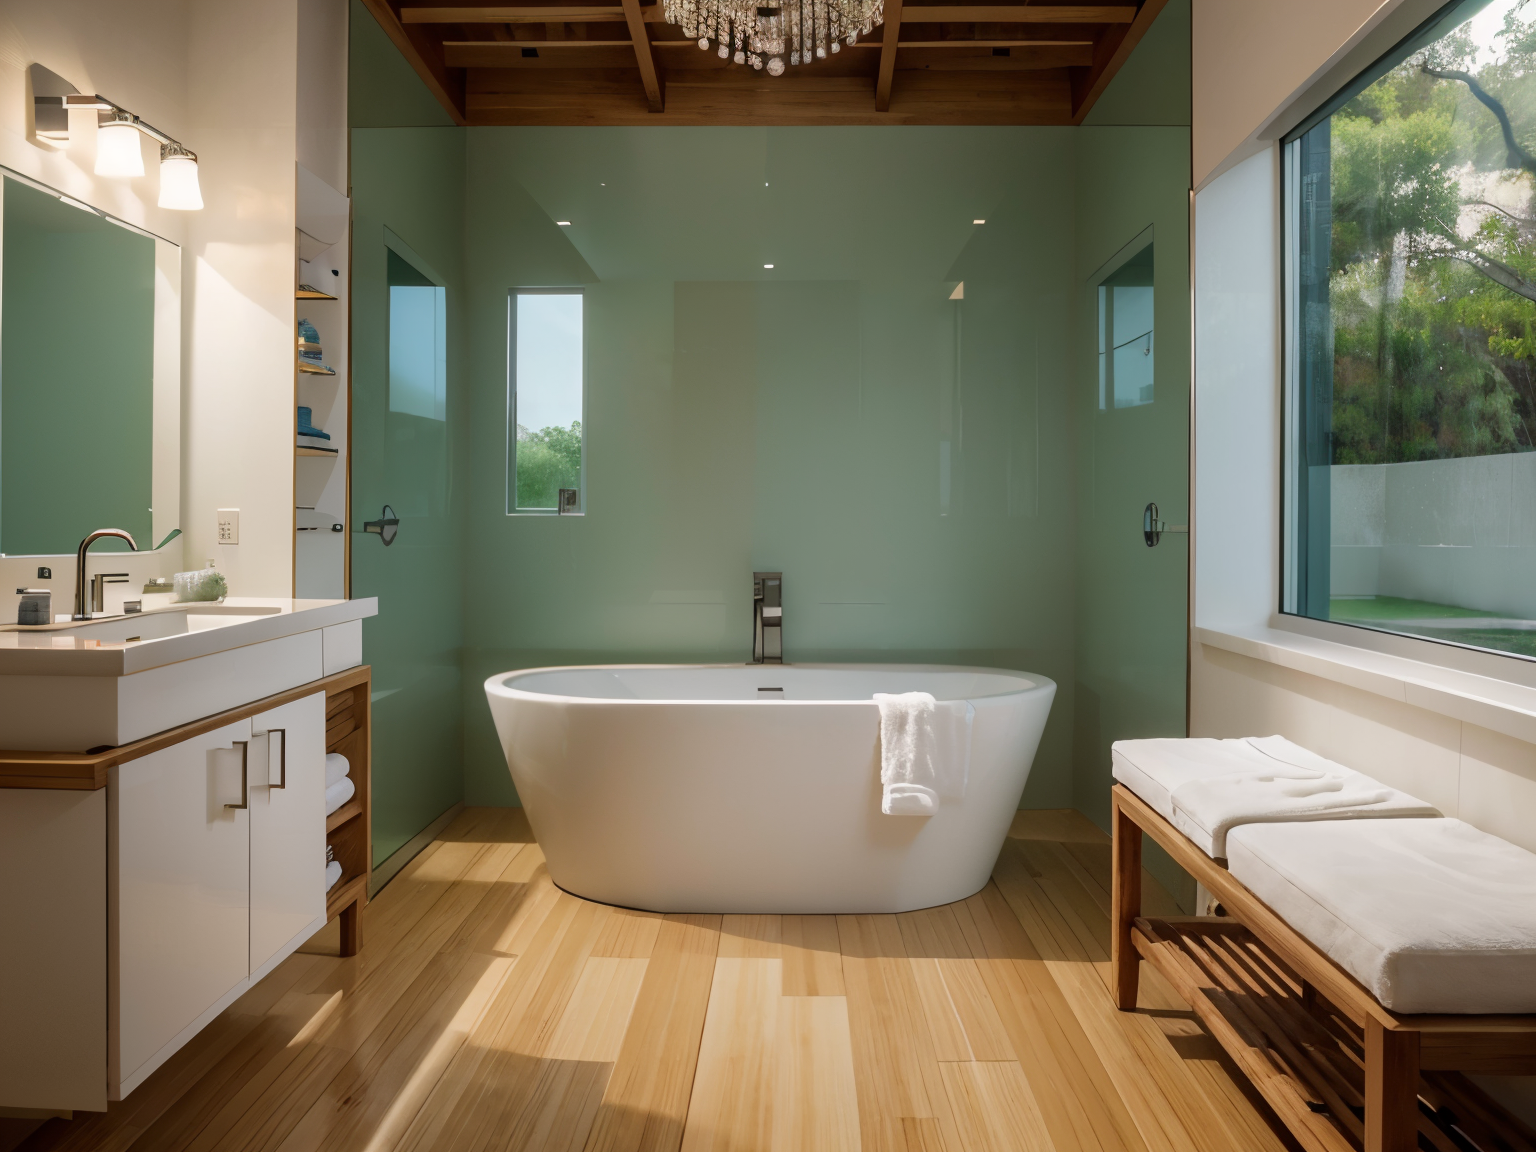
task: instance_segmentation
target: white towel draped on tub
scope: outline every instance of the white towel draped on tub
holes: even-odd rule
[[[935,815],[941,800],[962,798],[967,785],[970,737],[974,706],[968,701],[939,701],[924,691],[898,694],[874,693],[880,716],[882,812],[888,815]]]

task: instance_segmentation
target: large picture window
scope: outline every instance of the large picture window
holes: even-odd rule
[[[1286,421],[1283,609],[1289,613],[1536,658],[1536,260],[1536,5],[1523,0],[1451,4],[1284,141],[1286,324]]]
[[[508,512],[581,512],[583,500],[583,356],[584,298],[579,290],[516,290],[511,295],[509,313],[509,439]],[[562,491],[568,494],[566,503],[561,502]]]

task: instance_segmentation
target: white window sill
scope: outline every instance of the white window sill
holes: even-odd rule
[[[1339,683],[1508,735],[1523,741],[1536,743],[1536,687],[1323,639],[1276,627],[1256,627],[1226,630],[1196,626],[1193,634],[1198,643]]]

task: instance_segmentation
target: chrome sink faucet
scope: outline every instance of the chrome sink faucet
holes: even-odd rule
[[[753,624],[753,649],[752,664],[783,664],[782,627],[782,572],[754,572]]]
[[[87,600],[86,557],[90,545],[98,539],[109,537],[123,539],[132,551],[138,551],[136,543],[128,532],[118,529],[100,529],[92,532],[80,543],[77,553],[77,557],[73,620],[77,621],[90,619],[91,615],[87,611]],[[93,589],[92,606],[97,613],[103,611],[103,597],[101,588]]]

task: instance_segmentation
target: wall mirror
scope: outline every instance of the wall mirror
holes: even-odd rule
[[[41,185],[7,172],[0,176],[0,440],[0,555],[71,554],[85,535],[100,526],[130,531],[141,549],[151,549],[179,526],[179,367],[180,247]],[[103,540],[95,550],[125,549],[127,545]]]

